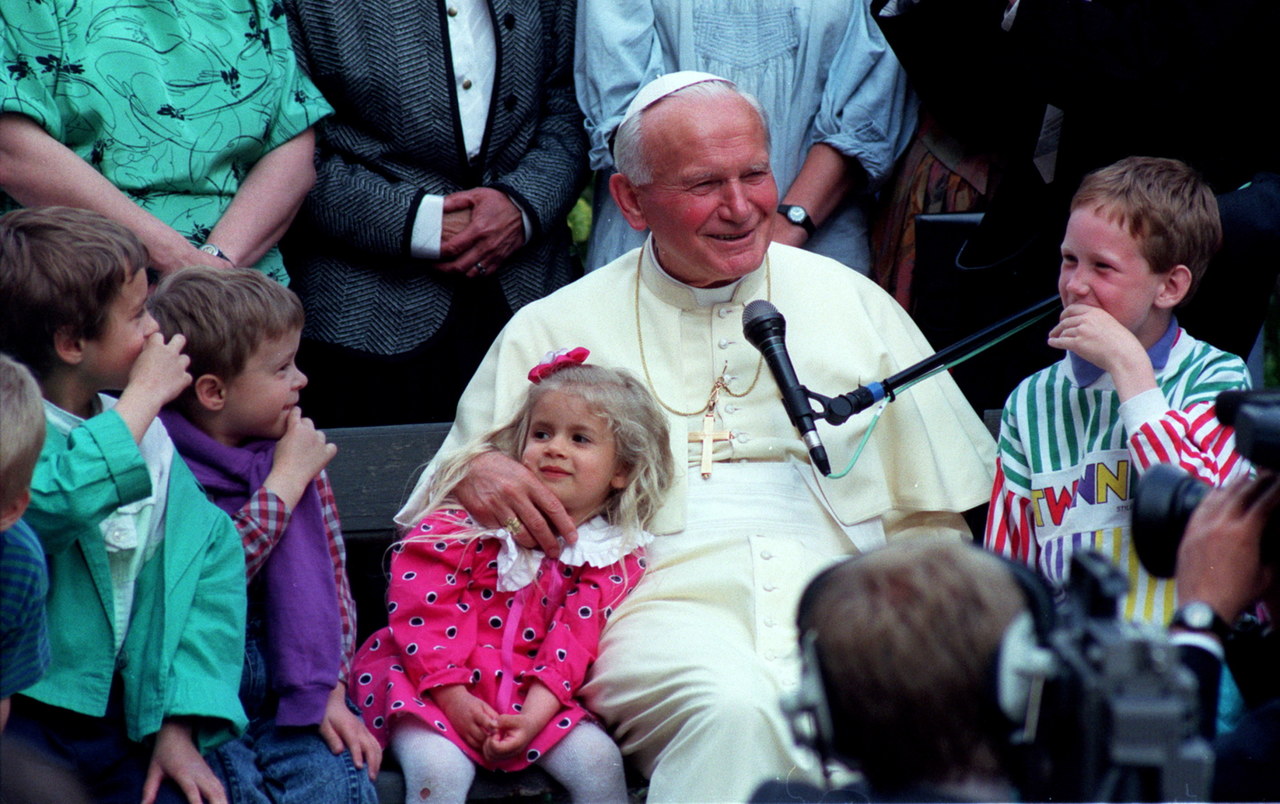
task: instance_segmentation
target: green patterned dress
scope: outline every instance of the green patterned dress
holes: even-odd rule
[[[332,110],[313,85],[299,70],[279,2],[271,0],[5,0],[0,5],[0,61],[0,111],[25,114],[84,159],[139,205],[197,244],[203,243],[253,166],[263,155],[305,130]],[[256,267],[281,282],[288,281],[278,250],[272,249]],[[19,206],[0,192],[0,210]]]

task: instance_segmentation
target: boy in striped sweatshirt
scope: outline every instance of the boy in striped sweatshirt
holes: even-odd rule
[[[1248,387],[1247,367],[1236,357],[1194,339],[1178,326],[1173,311],[1191,297],[1222,237],[1215,196],[1194,171],[1177,160],[1133,156],[1086,176],[1074,197],[1064,239],[1058,288],[1065,309],[1049,336],[1048,345],[1068,352],[1061,361],[1028,377],[1013,391],[1003,410],[997,468],[985,538],[988,549],[1033,565],[1057,585],[1063,583],[1074,550],[1089,547],[1108,555],[1127,576],[1131,586],[1122,610],[1127,618],[1165,625],[1175,609],[1173,582],[1151,577],[1140,565],[1130,537],[1132,495],[1139,474],[1153,464],[1169,462],[1216,486],[1248,470],[1247,462],[1234,451],[1234,433],[1215,419],[1214,400],[1221,391]]]

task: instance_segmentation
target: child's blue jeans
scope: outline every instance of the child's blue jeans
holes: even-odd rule
[[[270,676],[262,648],[265,631],[251,604],[240,698],[251,721],[248,729],[239,739],[223,745],[205,758],[226,787],[228,799],[233,804],[377,804],[376,791],[366,771],[355,767],[349,751],[334,756],[315,727],[276,727],[275,722],[275,698],[270,689]]]

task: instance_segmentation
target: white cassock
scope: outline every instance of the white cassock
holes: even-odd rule
[[[455,425],[439,454],[462,447],[512,418],[527,388],[527,371],[553,349],[586,346],[591,363],[630,370],[664,403],[687,416],[668,412],[673,454],[689,461],[649,529],[655,533],[646,576],[609,622],[584,700],[608,724],[626,752],[651,779],[650,801],[743,801],[766,778],[816,779],[816,764],[794,749],[777,700],[795,685],[798,668],[794,622],[797,597],[814,574],[837,559],[909,534],[968,534],[959,513],[988,501],[993,479],[994,449],[990,436],[948,375],[938,375],[906,391],[886,409],[852,473],[838,481],[819,477],[786,414],[774,379],[742,332],[742,310],[753,299],[769,299],[786,316],[788,348],[802,384],[830,397],[891,375],[933,352],[904,311],[874,283],[830,259],[775,243],[762,267],[729,288],[695,289],[674,281],[655,265],[649,245],[518,311],[499,336],[460,401]],[[839,427],[817,425],[836,472],[850,460],[872,417],[869,410]],[[715,407],[714,431],[730,435],[714,441],[711,477],[701,476],[702,443],[689,437],[705,429],[702,411],[718,376],[728,382]],[[405,508],[414,510],[424,502],[422,481]]]

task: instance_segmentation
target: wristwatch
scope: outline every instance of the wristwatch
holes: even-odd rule
[[[797,205],[780,204],[777,209],[790,223],[804,228],[808,235],[812,236],[816,232],[816,227],[812,219],[807,211],[804,207]]]
[[[210,254],[229,263],[231,262],[230,258],[219,248],[214,244],[206,242],[198,248],[201,251]]]
[[[1181,605],[1175,612],[1170,623],[1170,628],[1179,628],[1191,631],[1210,633],[1216,636],[1221,640],[1225,640],[1232,629],[1226,622],[1209,604],[1201,601],[1193,601]]]

